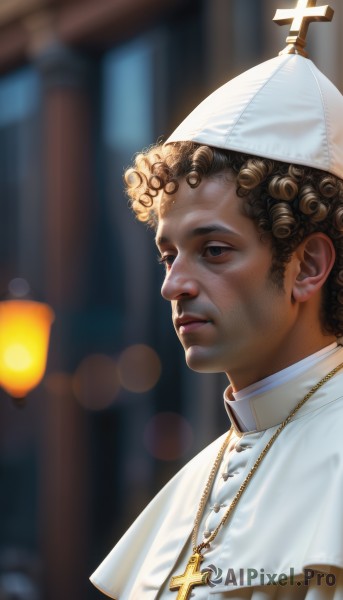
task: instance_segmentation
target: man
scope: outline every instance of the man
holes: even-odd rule
[[[156,240],[166,272],[161,294],[171,303],[173,322],[190,368],[202,372],[225,372],[230,382],[224,401],[232,424],[231,430],[196,457],[159,493],[94,574],[91,581],[109,596],[121,600],[185,599],[203,600],[207,598],[343,600],[343,452],[340,440],[343,423],[343,350],[338,342],[343,330],[343,125],[337,117],[343,110],[343,97],[303,54],[304,38],[290,37],[288,52],[251,70],[222,87],[196,109],[164,144],[138,156],[133,167],[126,175],[129,196],[138,218],[156,226]],[[307,5],[315,6],[301,0],[297,7],[307,15]]]

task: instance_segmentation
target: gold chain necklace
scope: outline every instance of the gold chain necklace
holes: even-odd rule
[[[343,368],[343,363],[340,363],[314,386],[296,406],[291,412],[286,419],[282,422],[260,454],[243,482],[219,524],[206,541],[197,545],[196,541],[202,515],[218,469],[230,439],[233,429],[231,428],[217,455],[201,498],[195,519],[192,536],[193,553],[188,563],[185,571],[182,575],[172,577],[168,588],[172,591],[178,590],[178,594],[176,600],[187,600],[192,592],[194,586],[208,584],[209,572],[201,572],[200,565],[203,559],[202,550],[209,545],[216,537],[222,527],[232,514],[249,483],[263,460],[274,443],[280,434],[289,422],[312,395],[335,375],[339,370]]]

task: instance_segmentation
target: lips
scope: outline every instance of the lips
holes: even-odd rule
[[[209,320],[200,317],[195,315],[185,315],[175,319],[175,324],[176,328],[180,334],[190,333],[196,330],[209,323]]]

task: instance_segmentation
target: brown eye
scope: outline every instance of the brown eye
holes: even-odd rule
[[[166,267],[171,267],[174,261],[175,257],[174,255],[166,255],[162,256],[158,256],[158,261],[160,264],[164,264]]]
[[[212,246],[208,248],[208,251],[211,256],[219,256],[222,254],[223,250],[223,248],[219,246]]]
[[[204,255],[208,257],[213,258],[221,256],[230,249],[228,246],[209,246],[205,248],[205,250]]]

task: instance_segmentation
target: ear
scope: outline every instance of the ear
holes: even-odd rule
[[[320,290],[324,285],[334,264],[336,256],[335,249],[331,239],[325,234],[317,232],[310,235],[299,245],[294,254],[298,261],[298,272],[293,284],[293,297],[296,302],[305,302]]]

